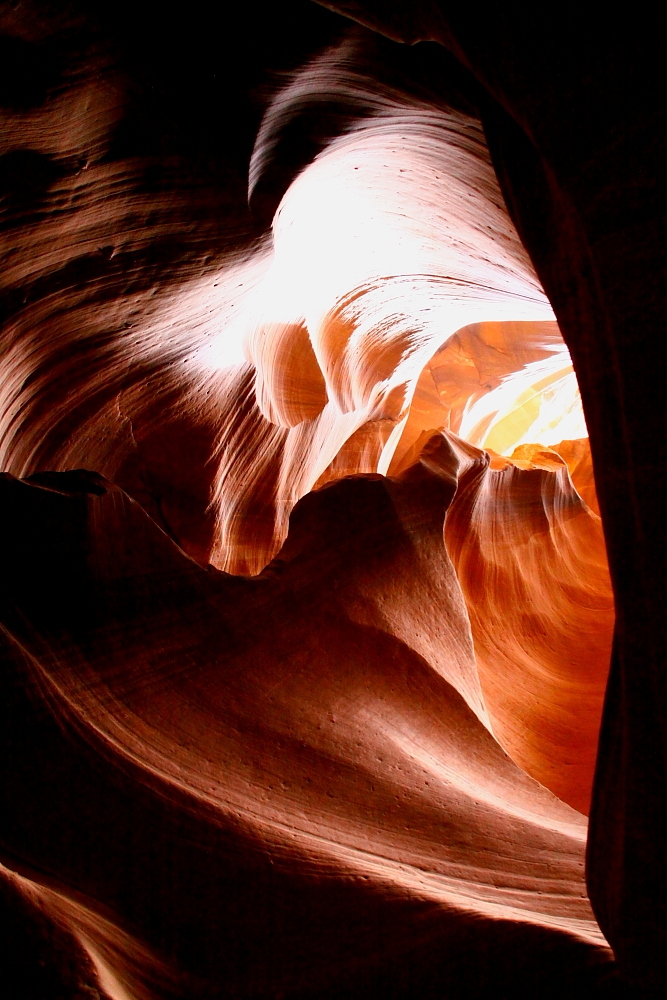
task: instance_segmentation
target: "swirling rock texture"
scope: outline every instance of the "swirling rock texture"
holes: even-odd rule
[[[270,13],[210,10],[195,4],[175,16],[154,5],[3,5],[0,156],[2,329],[0,435],[5,562],[2,585],[4,814],[0,850],[6,977],[20,997],[196,998],[467,997],[662,994],[664,954],[660,557],[663,537],[652,337],[660,302],[654,257],[662,211],[651,42],[636,32],[494,14],[483,20],[430,3],[318,5],[294,1]]]

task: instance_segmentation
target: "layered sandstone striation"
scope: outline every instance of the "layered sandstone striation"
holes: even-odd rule
[[[604,693],[608,674],[614,621],[614,606],[600,518],[586,505],[574,487],[567,467],[556,450],[522,447],[505,461],[478,452],[461,482],[446,521],[447,544],[469,611],[478,668],[495,735],[511,756],[534,777],[583,813],[588,814]],[[564,454],[580,452],[583,442],[565,442],[559,447]]]
[[[15,694],[7,728],[35,735],[7,779],[7,788],[26,803],[5,826],[4,847],[36,869],[54,871],[80,894],[77,901],[65,890],[59,912],[106,977],[134,996],[154,995],[161,968],[174,979],[169,989],[202,991],[204,982],[225,982],[238,994],[325,996],[331,989],[362,990],[397,974],[393,989],[411,989],[403,962],[423,964],[411,981],[436,990],[447,965],[455,982],[467,972],[458,951],[464,933],[471,957],[484,947],[495,958],[532,940],[539,966],[568,959],[568,976],[577,975],[593,987],[606,951],[586,901],[582,878],[586,822],[510,760],[495,740],[482,694],[464,599],[443,541],[443,520],[457,489],[462,447],[445,435],[431,440],[420,461],[397,479],[364,476],[345,479],[303,499],[292,514],[289,535],[278,556],[256,579],[238,578],[200,567],[179,550],[131,499],[96,474],[73,472],[2,481],[3,507],[14,528],[9,544],[4,626],[15,675],[62,721],[60,734],[36,708]],[[46,827],[32,822],[36,809],[48,816]],[[78,761],[74,775],[65,764],[75,753]],[[73,845],[65,861],[60,844]]]
[[[2,350],[0,354],[0,501],[5,538],[2,615],[5,820],[0,835],[0,881],[26,962],[40,965],[25,990],[124,1000],[291,997],[302,1000],[500,995],[497,989],[559,997],[578,989],[601,996],[613,974],[613,957],[591,911],[583,878],[587,820],[614,623],[614,607],[587,428],[569,350],[501,194],[470,79],[450,55],[402,47],[322,12],[308,21],[313,38],[285,60],[267,83],[248,46],[246,76],[224,78],[253,127],[235,119],[239,148],[229,148],[204,115],[191,129],[187,103],[173,120],[182,89],[196,105],[197,58],[188,63],[195,84],[173,66],[181,28],[160,55],[113,28],[113,17],[44,12],[6,14],[7,53],[43,62],[44,80],[27,98],[2,97]]]

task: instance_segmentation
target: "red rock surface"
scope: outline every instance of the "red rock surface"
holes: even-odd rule
[[[555,451],[522,448],[524,457],[489,463],[483,452],[474,455],[447,516],[445,536],[468,607],[482,689],[495,734],[502,746],[526,771],[578,810],[588,815],[602,707],[609,666],[614,620],[614,608],[600,518],[586,506],[573,486],[566,466]]]
[[[303,499],[291,517],[290,534],[277,559],[256,579],[243,579],[196,566],[124,493],[90,473],[43,474],[2,483],[3,503],[15,529],[9,542],[5,626],[16,670],[62,722],[72,752],[84,757],[71,776],[61,755],[44,760],[50,742],[42,734],[9,779],[10,790],[20,783],[24,808],[9,818],[5,846],[39,869],[55,870],[84,896],[85,922],[66,889],[58,909],[103,973],[140,996],[165,962],[175,983],[184,973],[196,982],[225,983],[238,995],[327,995],[341,989],[360,996],[369,988],[439,990],[450,965],[453,982],[469,975],[469,958],[484,948],[490,962],[532,940],[538,966],[569,962],[562,988],[575,973],[594,988],[606,948],[588,906],[582,881],[586,821],[512,763],[488,730],[463,597],[441,536],[444,514],[456,487],[457,458],[447,437],[433,439],[420,462],[398,479],[353,477]],[[19,725],[48,729],[42,716],[25,710]],[[528,983],[543,973],[528,960],[522,974]],[[31,822],[36,809],[45,813],[46,826]],[[469,957],[458,955],[464,934]]]
[[[4,819],[0,828],[0,900],[8,975],[19,979],[18,995],[127,1000],[228,997],[293,999],[612,995],[619,985],[660,996],[664,985],[663,629],[664,469],[659,343],[665,309],[654,277],[661,209],[657,113],[645,38],[606,25],[604,38],[495,12],[485,20],[438,4],[331,4],[339,15],[299,0],[275,10],[167,11],[150,2],[58,9],[28,1],[2,8],[0,26],[0,500],[4,533],[2,714]]]

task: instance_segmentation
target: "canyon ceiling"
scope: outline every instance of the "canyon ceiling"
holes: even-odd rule
[[[665,130],[659,25],[638,18],[454,8],[439,0],[327,3],[296,0],[269,8],[185,5],[0,2],[0,492],[3,516],[2,672],[3,818],[0,828],[0,896],[4,976],[12,997],[122,1000],[565,997],[663,996],[667,979],[667,756],[664,365]]]

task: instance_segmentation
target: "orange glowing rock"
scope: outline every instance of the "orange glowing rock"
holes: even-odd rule
[[[179,190],[150,189],[152,161],[113,158],[123,114],[123,80],[104,67],[82,66],[38,109],[0,115],[10,151],[22,142],[53,164],[38,210],[12,216],[0,233],[5,254],[0,287],[10,303],[0,358],[0,497],[6,529],[1,681],[9,800],[2,860],[22,859],[15,875],[0,872],[39,933],[50,927],[89,989],[113,1000],[208,996],[330,998],[437,996],[470,988],[482,960],[481,985],[513,981],[517,958],[529,980],[590,983],[611,957],[586,898],[583,869],[591,784],[615,612],[577,378],[553,311],[505,206],[481,124],[465,101],[449,106],[420,85],[399,86],[365,72],[359,33],[340,38],[290,77],[265,111],[246,178],[199,191],[185,167]],[[270,230],[262,230],[247,207],[272,171],[284,128],[321,99],[355,110],[276,195]]]
[[[557,452],[534,446],[522,446],[508,460],[498,456],[489,463],[483,452],[474,455],[446,518],[446,542],[468,605],[482,687],[496,737],[520,766],[581,812],[588,812],[602,706],[610,660],[614,607],[601,522],[574,488],[564,461]],[[585,442],[566,442],[562,450],[584,463]]]

